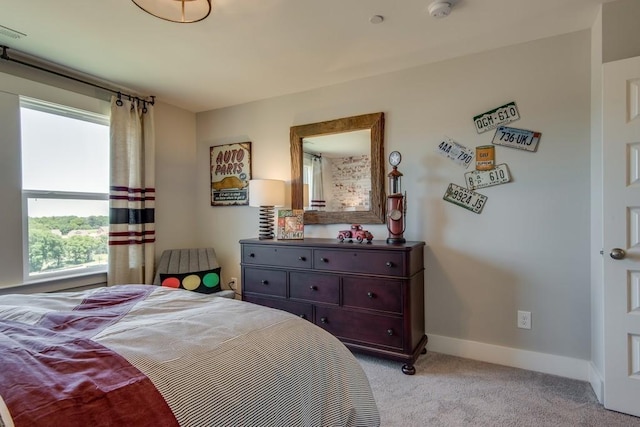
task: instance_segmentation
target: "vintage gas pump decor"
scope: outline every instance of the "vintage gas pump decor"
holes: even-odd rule
[[[401,154],[397,151],[393,151],[389,156],[389,162],[393,167],[392,171],[388,174],[389,182],[389,194],[387,197],[387,226],[389,233],[386,243],[405,243],[406,241],[403,236],[406,225],[406,193],[402,195],[401,180],[403,174],[398,171],[397,167],[401,161]]]

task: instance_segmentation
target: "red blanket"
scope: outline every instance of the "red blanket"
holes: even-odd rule
[[[130,308],[152,291],[153,287],[124,287],[96,293],[69,312],[53,312],[45,315],[35,326],[4,320],[0,321],[0,350],[3,374],[0,378],[0,393],[3,397],[16,426],[106,426],[110,425],[161,426],[178,426],[177,420],[151,381],[141,372],[118,354],[91,339],[96,334],[126,314]]]

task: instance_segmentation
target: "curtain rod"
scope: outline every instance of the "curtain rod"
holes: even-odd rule
[[[10,49],[8,46],[0,45],[1,52],[0,58],[8,61],[17,63],[21,65],[29,67],[61,77],[65,78],[103,90],[118,95],[118,106],[122,103],[121,99],[122,95],[130,100],[136,100],[140,102],[147,103],[151,105],[155,105],[155,96],[148,96],[152,99],[150,100],[143,98],[99,85],[95,83],[84,80],[50,69],[34,64],[22,61],[18,59],[12,58],[8,55],[8,50]]]

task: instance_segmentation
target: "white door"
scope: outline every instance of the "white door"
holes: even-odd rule
[[[640,57],[604,64],[603,69],[603,174],[604,280],[604,407],[640,417]]]

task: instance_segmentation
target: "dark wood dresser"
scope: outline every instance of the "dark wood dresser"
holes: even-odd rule
[[[424,352],[427,341],[424,328],[424,242],[410,242],[390,245],[383,241],[367,243],[350,243],[324,238],[307,238],[303,240],[263,240],[253,239],[241,240],[242,300],[287,311],[298,315],[323,328],[338,338],[352,350],[403,362],[402,372],[410,375],[415,373],[414,363],[419,355]]]

